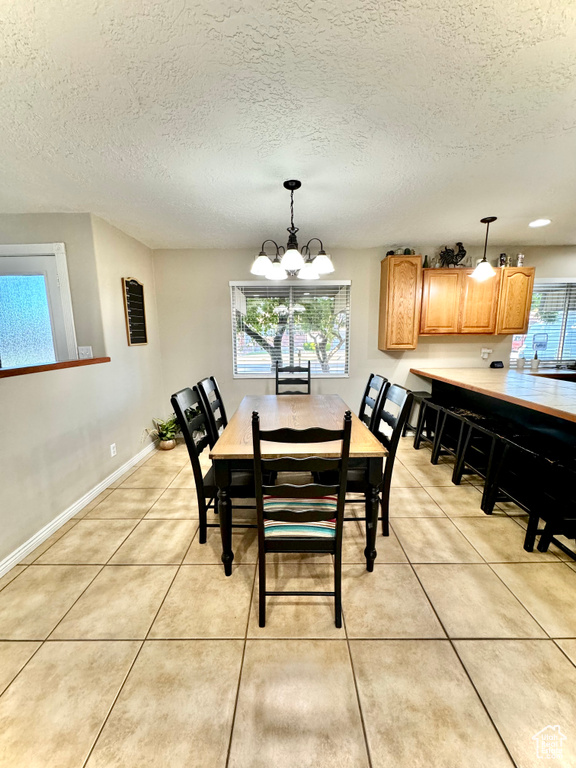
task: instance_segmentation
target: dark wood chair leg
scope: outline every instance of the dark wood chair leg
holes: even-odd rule
[[[335,603],[335,624],[336,628],[342,628],[342,609],[341,586],[342,573],[341,564],[341,553],[337,552],[335,555],[334,564],[334,581]]]
[[[420,408],[414,439],[413,447],[417,450],[420,449],[420,445],[422,436],[422,432],[424,428],[424,422],[426,415],[427,407],[425,402],[423,402]]]
[[[509,448],[506,444],[500,451],[496,449],[493,458],[493,471],[491,467],[490,475],[487,474],[484,492],[482,496],[481,509],[488,515],[492,514],[498,495],[500,478],[502,469],[505,463]]]
[[[530,515],[525,537],[524,546],[524,551],[532,552],[534,547],[535,539],[537,534],[538,528],[539,518],[538,514],[533,512]]]
[[[540,537],[539,544],[538,542],[537,548],[539,552],[547,552],[553,537],[554,530],[552,521],[548,521],[545,526],[544,530]]]
[[[380,496],[380,501],[382,516],[382,535],[386,537],[389,536],[389,506],[390,486],[390,482],[386,483],[386,478]]]
[[[465,466],[465,461],[472,434],[472,426],[468,424],[466,427],[466,432],[463,438],[460,442],[460,448],[457,455],[452,477],[452,482],[456,485],[460,485]]]
[[[259,556],[259,627],[265,627],[266,619],[266,567],[265,554],[261,552]]]
[[[202,505],[199,509],[199,544],[205,544],[207,539],[207,517],[206,506]]]
[[[447,413],[445,412],[441,414],[439,426],[435,431],[431,459],[431,464],[437,465],[442,447],[442,440],[446,425],[447,417]]]

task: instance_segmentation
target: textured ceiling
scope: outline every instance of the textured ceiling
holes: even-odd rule
[[[257,247],[266,236],[283,240],[288,222],[288,193],[281,188],[284,178],[301,178],[304,186],[296,195],[296,220],[303,240],[318,234],[328,247],[482,241],[481,216],[499,216],[490,233],[498,243],[576,244],[576,2],[569,0],[196,0],[0,0],[1,55],[0,60],[0,212],[92,211],[154,247]],[[554,220],[547,229],[528,230],[527,221],[544,215]]]

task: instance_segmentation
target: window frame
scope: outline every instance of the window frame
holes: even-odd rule
[[[62,313],[63,327],[66,344],[67,360],[78,360],[78,352],[74,321],[72,302],[67,263],[65,244],[61,242],[57,243],[15,244],[0,244],[0,257],[11,257],[20,258],[45,256],[54,257],[59,290],[59,297]],[[56,364],[65,360],[57,360]]]
[[[346,363],[347,373],[339,374],[317,374],[313,377],[325,380],[332,379],[346,379],[350,377],[350,351],[352,304],[351,280],[322,280],[306,281],[295,278],[280,281],[260,280],[230,281],[229,286],[232,351],[232,373],[233,379],[245,380],[252,379],[274,380],[275,374],[271,371],[267,373],[236,373],[235,356],[235,321],[232,309],[232,288],[253,287],[284,288],[290,286],[315,288],[325,286],[335,286],[348,287],[348,335],[346,347]]]
[[[530,309],[530,314],[532,310],[533,297],[537,290],[536,286],[540,284],[547,284],[551,285],[555,284],[576,286],[576,277],[549,277],[547,278],[535,278],[532,293]],[[540,360],[540,367],[553,368],[563,365],[564,361],[560,359],[553,360]],[[518,358],[512,359],[512,347],[509,358],[509,369],[517,369],[517,362]],[[528,322],[528,328],[526,334],[512,334],[512,343],[516,336],[527,336],[530,325]],[[565,314],[563,318],[564,334],[563,345],[565,342],[565,331],[566,317]],[[530,358],[527,358],[529,363]]]

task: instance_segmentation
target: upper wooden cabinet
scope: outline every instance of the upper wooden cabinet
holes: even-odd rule
[[[458,333],[465,334],[495,334],[496,328],[501,277],[498,273],[495,277],[481,282],[469,277],[474,270],[461,270],[461,298]]]
[[[423,275],[422,306],[421,313],[420,334],[454,334],[458,332],[458,322],[460,306],[461,282],[461,271],[457,269],[425,269]]]
[[[502,275],[496,334],[522,334],[527,332],[531,305],[535,269],[529,267],[503,268]]]
[[[420,317],[422,274],[422,259],[421,255],[411,256],[389,256],[381,262],[380,308],[378,348],[383,351],[392,350],[414,349],[417,345]]]

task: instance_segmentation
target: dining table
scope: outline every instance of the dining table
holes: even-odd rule
[[[222,560],[226,575],[231,576],[234,557],[232,549],[232,506],[230,496],[232,470],[253,470],[252,413],[258,412],[262,429],[276,429],[282,427],[297,429],[320,427],[327,429],[341,429],[345,412],[351,410],[338,394],[320,395],[269,395],[245,396],[210,452],[214,468],[217,491],[217,504],[222,542]],[[356,415],[352,414],[350,460],[361,459],[366,461],[367,487],[365,495],[366,545],[365,552],[367,571],[372,571],[377,554],[376,547],[376,536],[379,506],[379,491],[383,477],[383,464],[387,450]],[[329,458],[340,456],[340,447],[334,443],[316,443],[312,454],[309,444],[292,443],[288,444],[262,442],[262,458],[276,458],[282,456],[308,457],[312,455]]]

